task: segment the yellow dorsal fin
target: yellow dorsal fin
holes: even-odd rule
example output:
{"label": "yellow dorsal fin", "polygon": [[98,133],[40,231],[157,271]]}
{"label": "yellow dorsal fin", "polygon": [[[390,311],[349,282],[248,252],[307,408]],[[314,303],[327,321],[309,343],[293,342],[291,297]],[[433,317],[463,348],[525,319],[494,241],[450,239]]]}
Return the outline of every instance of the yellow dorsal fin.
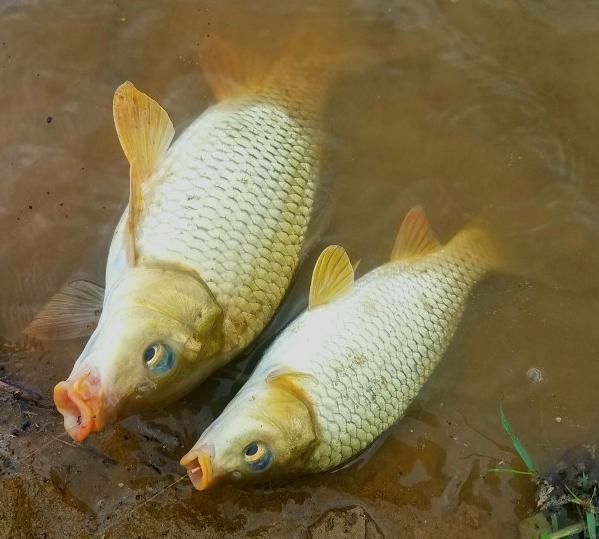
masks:
{"label": "yellow dorsal fin", "polygon": [[330,302],[337,298],[352,287],[354,280],[354,271],[346,251],[341,246],[333,245],[324,249],[317,261],[312,276],[309,298],[309,309],[313,309],[319,306]]}
{"label": "yellow dorsal fin", "polygon": [[137,223],[141,212],[142,202],[142,185],[153,173],[157,165],[163,158],[174,135],[173,125],[167,113],[160,105],[145,94],[137,90],[131,82],[127,81],[117,88],[114,95],[113,104],[113,116],[118,137],[125,155],[130,165],[130,175],[129,226],[129,254],[131,263],[135,264],[137,257],[135,241]]}
{"label": "yellow dorsal fin", "polygon": [[406,215],[401,225],[395,240],[390,259],[392,261],[423,257],[439,249],[442,246],[433,234],[423,209],[419,206],[411,209]]}
{"label": "yellow dorsal fin", "polygon": [[204,41],[200,48],[200,61],[203,72],[217,100],[221,101],[225,99],[256,93],[266,85],[271,63],[264,60],[260,62],[257,58],[253,59],[236,50],[221,38],[212,36]]}

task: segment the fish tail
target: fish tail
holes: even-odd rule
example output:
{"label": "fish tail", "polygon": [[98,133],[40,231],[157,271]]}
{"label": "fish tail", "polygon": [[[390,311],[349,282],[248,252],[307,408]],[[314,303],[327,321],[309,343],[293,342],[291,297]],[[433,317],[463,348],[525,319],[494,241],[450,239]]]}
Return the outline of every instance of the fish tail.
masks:
{"label": "fish tail", "polygon": [[391,262],[416,260],[440,252],[444,252],[475,263],[484,270],[506,271],[505,257],[502,249],[485,227],[474,225],[468,226],[460,231],[445,245],[438,240],[433,232],[422,208],[418,206],[411,209],[406,215],[396,237],[390,257]]}
{"label": "fish tail", "polygon": [[465,253],[469,259],[473,259],[486,269],[499,272],[510,272],[505,251],[499,243],[488,230],[481,226],[475,225],[469,225],[457,233],[450,241],[448,245],[453,251]]}
{"label": "fish tail", "polygon": [[203,72],[215,96],[219,101],[253,95],[270,97],[288,106],[315,107],[323,102],[330,87],[345,70],[355,70],[360,63],[360,54],[352,44],[352,23],[338,16],[313,18],[304,15],[298,22],[294,23],[283,43],[262,51],[252,43],[235,43],[215,33],[205,37],[200,44],[200,61]]}

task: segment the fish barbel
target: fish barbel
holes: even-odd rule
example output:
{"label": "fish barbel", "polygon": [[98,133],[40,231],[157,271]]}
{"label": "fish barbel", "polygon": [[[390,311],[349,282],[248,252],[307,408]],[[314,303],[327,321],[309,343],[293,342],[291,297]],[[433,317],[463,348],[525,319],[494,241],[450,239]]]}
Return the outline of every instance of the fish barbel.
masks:
{"label": "fish barbel", "polygon": [[408,213],[397,236],[390,262],[373,270],[354,283],[354,271],[344,250],[337,246],[328,247],[321,255],[314,270],[308,309],[286,328],[271,345],[247,383],[181,461],[196,487],[202,490],[223,479],[256,481],[327,470],[340,466],[359,454],[403,415],[443,355],[454,333],[473,287],[489,270],[499,266],[499,256],[485,233],[480,229],[468,228],[457,234],[447,245],[441,246],[432,234],[422,210],[417,207]]}
{"label": "fish barbel", "polygon": [[67,380],[55,386],[54,399],[69,434],[78,442],[122,416],[174,400],[192,389],[250,344],[270,320],[287,291],[299,261],[313,209],[319,174],[320,148],[319,123],[321,95],[331,76],[314,63],[282,61],[269,69],[250,70],[224,45],[213,38],[203,52],[203,66],[218,102],[196,119],[171,145],[175,130],[166,112],[154,101],[127,81],[116,90],[113,107],[116,131],[130,166],[130,202],[116,229],[107,260],[105,292],[94,284],[80,280],[66,286],[47,305],[27,329],[28,334],[41,338],[79,337],[96,328]]}

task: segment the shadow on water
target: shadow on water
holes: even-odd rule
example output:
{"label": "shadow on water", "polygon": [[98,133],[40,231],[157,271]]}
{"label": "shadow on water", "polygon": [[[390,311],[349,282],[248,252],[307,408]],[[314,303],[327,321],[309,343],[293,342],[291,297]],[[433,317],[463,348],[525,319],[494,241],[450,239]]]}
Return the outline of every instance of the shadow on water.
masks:
{"label": "shadow on water", "polygon": [[[598,301],[592,291],[599,287],[599,197],[596,104],[599,100],[599,10],[589,2],[574,1],[566,11],[558,0],[398,2],[355,0],[343,3],[340,13],[357,23],[356,48],[378,61],[338,82],[329,97],[325,115],[326,195],[335,208],[319,245],[334,241],[345,246],[364,272],[385,260],[402,215],[413,205],[423,204],[439,237],[447,238],[471,219],[481,219],[510,246],[516,275],[491,277],[477,288],[450,350],[405,417],[353,464],[340,471],[264,488],[225,486],[199,494],[181,476],[178,460],[239,388],[273,335],[303,307],[316,248],[308,256],[282,309],[263,337],[239,361],[222,370],[182,402],[148,416],[128,418],[78,447],[63,436],[59,417],[50,410],[9,398],[0,399],[0,521],[9,522],[7,536],[57,535],[188,535],[316,536],[341,524],[370,536],[510,537],[516,535],[517,522],[531,511],[531,489],[525,480],[487,473],[500,460],[516,462],[498,423],[497,406],[501,399],[538,464],[550,464],[565,448],[594,440],[599,417],[595,401]],[[127,171],[111,122],[112,91],[127,78],[163,103],[180,130],[213,101],[198,66],[197,45],[208,34],[221,33],[264,46],[283,39],[294,20],[305,11],[327,16],[320,2],[162,1],[108,2],[5,2],[0,6],[0,228],[3,232],[0,301],[0,374],[49,398],[54,383],[66,375],[84,342],[52,344],[45,349],[10,345],[30,316],[63,282],[79,276],[102,282],[108,243],[127,198]]]}

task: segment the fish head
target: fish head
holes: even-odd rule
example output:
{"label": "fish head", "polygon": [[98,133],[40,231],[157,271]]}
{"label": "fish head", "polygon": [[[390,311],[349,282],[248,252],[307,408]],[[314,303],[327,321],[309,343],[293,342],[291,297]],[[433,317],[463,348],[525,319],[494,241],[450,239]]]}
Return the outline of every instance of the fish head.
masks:
{"label": "fish head", "polygon": [[304,399],[285,389],[263,383],[254,389],[246,388],[233,400],[221,415],[202,435],[196,444],[181,460],[195,488],[202,491],[221,481],[236,481],[259,482],[293,475],[305,469],[306,463],[317,443],[317,434],[312,413]]}
{"label": "fish head", "polygon": [[59,412],[63,414],[65,427],[73,439],[80,441],[120,417],[171,401],[190,390],[216,368],[215,359],[222,343],[222,310],[206,285],[197,276],[181,271],[157,268],[134,267],[127,270],[117,284],[107,294],[99,324],[66,381],[61,382],[54,388],[54,401]]}

